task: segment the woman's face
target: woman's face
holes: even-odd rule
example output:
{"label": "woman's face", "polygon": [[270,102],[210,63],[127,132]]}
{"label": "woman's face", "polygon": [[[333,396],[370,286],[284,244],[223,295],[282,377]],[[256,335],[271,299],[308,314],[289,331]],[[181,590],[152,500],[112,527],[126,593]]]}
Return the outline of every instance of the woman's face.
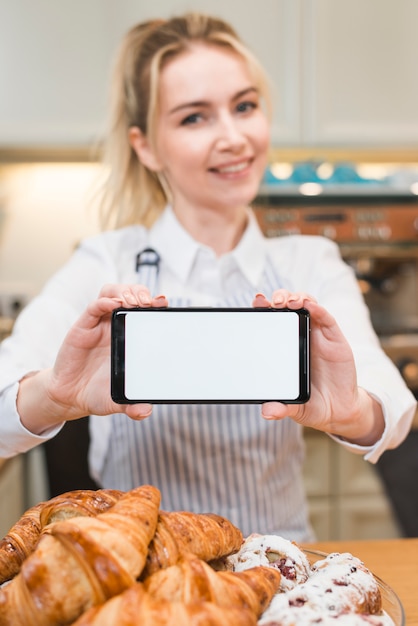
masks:
{"label": "woman's face", "polygon": [[163,68],[160,76],[159,113],[156,123],[156,147],[153,153],[155,169],[163,174],[170,188],[176,213],[186,215],[186,211],[201,209],[224,211],[240,209],[247,206],[255,196],[266,165],[269,142],[269,124],[260,102],[260,95],[246,62],[240,55],[217,46],[196,44],[193,48],[172,60]]}

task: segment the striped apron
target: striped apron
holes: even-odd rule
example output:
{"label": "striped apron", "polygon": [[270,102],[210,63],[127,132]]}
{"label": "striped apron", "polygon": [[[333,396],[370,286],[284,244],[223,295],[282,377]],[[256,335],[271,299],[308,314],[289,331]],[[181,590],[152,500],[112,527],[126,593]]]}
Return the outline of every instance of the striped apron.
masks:
{"label": "striped apron", "polygon": [[[264,534],[278,534],[296,541],[312,541],[313,535],[307,519],[306,504],[301,470],[304,456],[302,428],[292,420],[268,421],[261,418],[259,405],[246,404],[228,405],[221,404],[175,405],[154,405],[151,417],[140,422],[129,419],[125,414],[113,414],[108,448],[100,479],[103,487],[129,490],[141,484],[152,484],[160,489],[162,497],[161,507],[165,510],[186,510],[196,512],[212,512],[226,517],[241,529],[245,536],[253,532]],[[158,263],[151,262],[137,263],[139,282],[147,286],[153,294],[158,293]],[[250,307],[255,293],[243,277],[242,291],[217,303],[219,307]],[[267,261],[264,272],[261,292],[269,294],[283,282],[271,262]],[[170,306],[183,307],[194,306],[190,299],[169,297]]]}

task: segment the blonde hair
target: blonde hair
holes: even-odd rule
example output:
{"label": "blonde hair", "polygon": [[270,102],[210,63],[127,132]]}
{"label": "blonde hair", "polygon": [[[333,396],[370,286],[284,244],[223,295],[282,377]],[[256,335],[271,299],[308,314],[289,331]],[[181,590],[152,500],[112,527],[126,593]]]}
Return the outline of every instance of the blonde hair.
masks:
{"label": "blonde hair", "polygon": [[111,84],[109,129],[104,146],[103,159],[105,165],[106,177],[102,190],[101,209],[102,227],[107,228],[119,227],[140,223],[148,227],[158,218],[168,200],[163,183],[159,176],[145,167],[139,160],[128,140],[129,128],[136,126],[147,136],[152,145],[154,141],[157,110],[159,74],[167,61],[187,50],[192,43],[197,42],[225,47],[238,53],[245,59],[258,84],[260,94],[268,106],[270,102],[266,76],[260,64],[242,42],[230,25],[220,19],[197,13],[190,13],[166,20],[159,19],[138,24],[127,32],[116,58]]}

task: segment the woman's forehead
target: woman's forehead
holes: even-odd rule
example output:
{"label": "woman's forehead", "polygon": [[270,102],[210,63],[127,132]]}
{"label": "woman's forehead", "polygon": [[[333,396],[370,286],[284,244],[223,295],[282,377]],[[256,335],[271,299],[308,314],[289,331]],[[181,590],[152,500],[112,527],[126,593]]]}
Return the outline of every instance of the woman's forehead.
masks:
{"label": "woman's forehead", "polygon": [[171,59],[162,69],[160,75],[160,96],[162,100],[181,100],[185,95],[199,99],[218,92],[227,90],[233,93],[255,84],[246,59],[233,49],[218,45],[194,44],[186,50]]}
{"label": "woman's forehead", "polygon": [[[179,67],[185,65],[197,65],[203,61],[222,64],[228,61],[235,63],[247,65],[247,60],[240,52],[229,45],[215,42],[192,41],[188,43],[186,48],[171,56],[163,63],[162,72],[168,68],[175,66]],[[219,69],[223,66],[219,65]]]}

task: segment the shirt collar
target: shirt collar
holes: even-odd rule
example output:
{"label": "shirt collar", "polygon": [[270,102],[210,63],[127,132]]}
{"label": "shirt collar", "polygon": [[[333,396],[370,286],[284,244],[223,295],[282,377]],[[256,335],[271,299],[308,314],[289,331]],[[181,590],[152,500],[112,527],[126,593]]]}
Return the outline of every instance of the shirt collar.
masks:
{"label": "shirt collar", "polygon": [[186,231],[177,219],[172,208],[168,205],[160,217],[151,228],[149,236],[150,245],[157,250],[162,260],[170,269],[182,282],[186,282],[191,270],[198,251],[201,245],[192,238],[190,234]]}
{"label": "shirt collar", "polygon": [[[192,237],[183,227],[177,219],[172,208],[168,205],[160,217],[151,228],[149,236],[150,245],[157,250],[161,258],[182,281],[186,282],[189,277],[199,251],[210,251],[208,247],[195,241]],[[247,227],[240,241],[234,250],[220,258],[227,260],[228,257],[234,260],[246,278],[256,287],[259,283],[265,263],[266,253],[265,240],[253,211],[248,209],[249,218]]]}
{"label": "shirt collar", "polygon": [[228,253],[235,261],[243,274],[254,287],[258,286],[265,266],[266,256],[266,242],[253,211],[248,208],[248,222],[247,227],[241,239],[235,249]]}

